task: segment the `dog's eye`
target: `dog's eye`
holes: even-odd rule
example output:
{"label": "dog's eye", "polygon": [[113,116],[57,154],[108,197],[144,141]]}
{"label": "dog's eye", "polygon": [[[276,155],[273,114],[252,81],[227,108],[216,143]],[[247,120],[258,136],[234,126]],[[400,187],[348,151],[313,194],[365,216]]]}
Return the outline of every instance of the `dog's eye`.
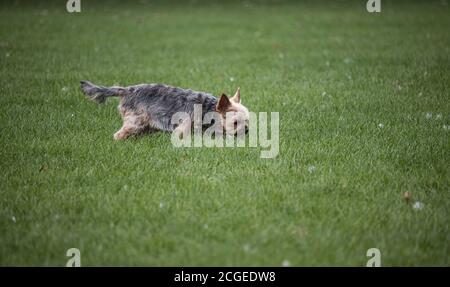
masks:
{"label": "dog's eye", "polygon": [[238,125],[238,122],[236,120],[234,123],[234,128],[236,129]]}

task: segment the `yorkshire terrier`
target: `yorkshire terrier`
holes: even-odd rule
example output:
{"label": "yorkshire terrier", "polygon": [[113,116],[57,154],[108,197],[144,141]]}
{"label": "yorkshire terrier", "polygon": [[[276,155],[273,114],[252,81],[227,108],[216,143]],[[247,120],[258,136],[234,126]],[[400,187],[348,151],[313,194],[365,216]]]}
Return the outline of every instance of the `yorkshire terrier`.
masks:
{"label": "yorkshire terrier", "polygon": [[223,93],[219,99],[209,93],[196,91],[174,87],[162,84],[142,84],[126,87],[120,87],[116,86],[110,87],[98,86],[86,81],[81,81],[81,88],[85,95],[92,100],[98,103],[104,103],[108,97],[120,97],[120,102],[118,108],[123,120],[123,124],[120,130],[114,134],[114,139],[119,140],[125,139],[130,136],[158,130],[162,131],[171,132],[179,127],[183,130],[183,126],[175,125],[172,122],[172,116],[178,112],[184,112],[190,115],[191,122],[189,124],[185,123],[180,123],[186,128],[190,129],[194,120],[194,105],[201,105],[202,109],[202,118],[209,112],[217,112],[220,116],[221,121],[220,125],[226,133],[232,135],[239,134],[243,130],[248,131],[249,113],[247,108],[241,104],[240,89],[238,88],[234,96],[229,98]]}

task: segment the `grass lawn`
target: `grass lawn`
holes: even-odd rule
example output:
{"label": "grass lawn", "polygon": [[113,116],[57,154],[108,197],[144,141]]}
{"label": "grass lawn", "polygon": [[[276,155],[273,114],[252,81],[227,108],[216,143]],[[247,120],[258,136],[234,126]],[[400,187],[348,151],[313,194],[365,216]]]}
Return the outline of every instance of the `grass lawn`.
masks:
{"label": "grass lawn", "polygon": [[[0,265],[65,266],[66,250],[72,247],[81,249],[81,265],[172,266],[185,265],[318,266],[327,265],[365,266],[367,248],[380,248],[382,266],[450,265],[450,51],[449,8],[445,1],[382,1],[382,13],[371,14],[366,11],[366,1],[246,2],[193,4],[187,5],[149,1],[135,3],[82,1],[82,12],[70,14],[65,11],[65,1],[43,2],[32,1],[0,3],[0,168]],[[79,81],[83,79],[104,85],[126,85],[157,82],[219,94],[224,91],[230,94],[240,85],[243,103],[252,111],[280,112],[280,153],[275,159],[260,159],[261,148],[174,148],[165,132],[115,143],[112,136],[121,126],[116,97],[101,106],[87,100],[79,90]],[[408,190],[412,196],[411,204],[405,203],[403,196]],[[417,200],[423,208],[412,208]]]}

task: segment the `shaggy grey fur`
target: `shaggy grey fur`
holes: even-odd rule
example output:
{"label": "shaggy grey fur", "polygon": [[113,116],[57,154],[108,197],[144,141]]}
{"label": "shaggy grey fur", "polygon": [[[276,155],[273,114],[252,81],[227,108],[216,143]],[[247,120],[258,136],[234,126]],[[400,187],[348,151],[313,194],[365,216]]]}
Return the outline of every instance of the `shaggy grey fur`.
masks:
{"label": "shaggy grey fur", "polygon": [[108,87],[98,86],[86,81],[81,81],[81,89],[90,99],[100,103],[104,103],[107,97],[121,97],[119,108],[121,112],[131,111],[137,114],[145,113],[151,120],[154,128],[165,131],[173,131],[175,127],[171,123],[172,116],[178,112],[187,112],[193,121],[194,104],[202,104],[202,118],[207,112],[215,111],[218,100],[212,94],[174,87],[162,84],[143,84],[126,87]]}

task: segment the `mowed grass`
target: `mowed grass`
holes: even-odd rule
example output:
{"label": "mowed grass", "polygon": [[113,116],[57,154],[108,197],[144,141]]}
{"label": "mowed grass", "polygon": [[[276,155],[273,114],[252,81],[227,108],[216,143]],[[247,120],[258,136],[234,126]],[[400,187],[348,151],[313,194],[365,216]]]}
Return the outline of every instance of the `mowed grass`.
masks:
{"label": "mowed grass", "polygon": [[[81,265],[226,266],[306,266],[365,266],[367,248],[380,248],[383,266],[449,265],[450,261],[450,168],[450,102],[449,93],[450,51],[449,8],[443,1],[404,2],[382,1],[382,13],[370,15],[365,8],[365,1],[251,2],[179,4],[148,1],[132,3],[82,1],[82,14],[68,14],[64,2],[29,2],[2,3],[0,14],[0,168],[0,265],[65,266],[66,250],[72,247],[81,249]],[[260,159],[261,148],[174,148],[168,134],[160,133],[120,142],[113,141],[112,134],[121,127],[116,98],[101,106],[87,100],[78,89],[82,78],[104,85],[126,85],[157,82],[219,94],[224,91],[230,94],[240,85],[243,103],[252,111],[280,112],[280,153],[275,159]],[[407,190],[413,195],[409,206],[402,198]],[[424,207],[416,211],[412,206],[418,200]]]}

